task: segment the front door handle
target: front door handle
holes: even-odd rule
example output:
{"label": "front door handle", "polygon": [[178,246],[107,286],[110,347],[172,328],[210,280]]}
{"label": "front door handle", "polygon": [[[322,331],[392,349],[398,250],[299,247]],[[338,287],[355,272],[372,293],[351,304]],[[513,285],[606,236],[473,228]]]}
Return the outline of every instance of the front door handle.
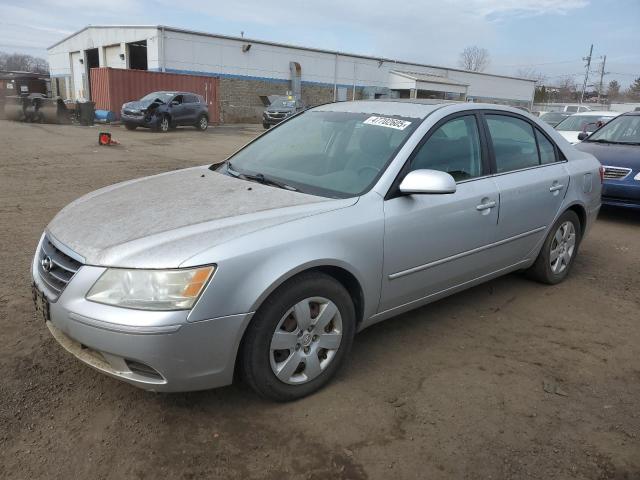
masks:
{"label": "front door handle", "polygon": [[549,188],[550,193],[551,191],[552,193],[563,189],[564,185],[563,184],[555,183]]}
{"label": "front door handle", "polygon": [[490,209],[496,206],[496,202],[494,201],[486,201],[476,206],[476,208],[478,211],[482,211]]}

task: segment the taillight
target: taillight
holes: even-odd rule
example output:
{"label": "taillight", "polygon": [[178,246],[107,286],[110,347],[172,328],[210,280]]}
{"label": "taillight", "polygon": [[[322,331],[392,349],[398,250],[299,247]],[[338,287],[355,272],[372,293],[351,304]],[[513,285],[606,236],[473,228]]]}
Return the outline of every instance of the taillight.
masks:
{"label": "taillight", "polygon": [[602,184],[604,180],[604,176],[605,170],[604,166],[600,165],[599,169],[599,173],[601,182]]}

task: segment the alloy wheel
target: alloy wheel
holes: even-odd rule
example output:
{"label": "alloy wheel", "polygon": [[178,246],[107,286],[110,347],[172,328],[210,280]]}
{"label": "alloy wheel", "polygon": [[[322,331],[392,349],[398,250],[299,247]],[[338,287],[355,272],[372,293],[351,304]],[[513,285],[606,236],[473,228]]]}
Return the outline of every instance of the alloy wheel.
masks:
{"label": "alloy wheel", "polygon": [[308,382],[318,377],[328,366],[332,361],[341,344],[343,330],[342,325],[342,320],[338,307],[331,301],[322,297],[310,297],[297,303],[286,312],[277,325],[271,340],[269,356],[272,371],[280,381],[289,384],[300,384]]}
{"label": "alloy wheel", "polygon": [[569,221],[565,221],[558,228],[551,243],[549,259],[551,269],[554,274],[560,274],[569,266],[575,250],[576,238],[576,234],[574,224]]}
{"label": "alloy wheel", "polygon": [[202,116],[199,123],[199,126],[201,130],[206,130],[208,126],[208,121],[206,117]]}
{"label": "alloy wheel", "polygon": [[160,124],[160,128],[162,132],[168,132],[170,125],[168,117],[164,116],[166,117],[163,117]]}

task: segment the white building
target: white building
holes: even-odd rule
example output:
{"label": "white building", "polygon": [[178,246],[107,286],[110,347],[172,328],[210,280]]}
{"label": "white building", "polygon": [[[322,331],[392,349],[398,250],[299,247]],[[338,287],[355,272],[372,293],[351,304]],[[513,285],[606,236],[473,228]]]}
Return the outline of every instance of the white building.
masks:
{"label": "white building", "polygon": [[535,82],[527,79],[479,73],[383,58],[281,44],[272,42],[191,31],[163,26],[88,26],[48,48],[51,77],[58,79],[59,94],[68,98],[89,97],[89,72],[92,67],[126,68],[220,77],[221,109],[226,120],[245,120],[259,117],[262,107],[259,96],[282,93],[293,90],[309,105],[331,101],[364,98],[398,97],[437,98],[498,103],[530,107],[533,99]]}

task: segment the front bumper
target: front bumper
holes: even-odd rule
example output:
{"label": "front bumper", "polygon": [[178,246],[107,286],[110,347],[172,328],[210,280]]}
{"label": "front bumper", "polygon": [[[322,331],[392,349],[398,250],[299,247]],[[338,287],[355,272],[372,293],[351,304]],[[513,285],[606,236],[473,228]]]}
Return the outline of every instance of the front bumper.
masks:
{"label": "front bumper", "polygon": [[267,114],[263,114],[263,125],[275,125],[287,119],[291,115],[289,115],[282,117],[272,117]]}
{"label": "front bumper", "polygon": [[150,128],[156,126],[158,122],[158,117],[154,115],[146,116],[148,115],[136,116],[128,115],[121,111],[120,119],[121,123],[125,124],[134,125],[141,127],[145,127]]}
{"label": "front bumper", "polygon": [[[115,307],[87,301],[84,297],[91,286],[105,269],[101,267],[82,266],[57,299],[49,303],[49,320],[46,324],[55,339],[69,352],[86,364],[106,374],[147,390],[169,392],[200,390],[228,385],[232,382],[237,351],[244,331],[253,314],[240,314],[194,322],[188,322],[188,311],[154,312]],[[34,260],[32,275],[35,287],[49,299],[55,298],[40,279]]]}
{"label": "front bumper", "polygon": [[622,181],[610,180],[605,180],[603,185],[602,198],[602,203],[605,205],[640,209],[640,181],[634,180],[633,181],[632,176],[635,172],[629,176],[629,178]]}

